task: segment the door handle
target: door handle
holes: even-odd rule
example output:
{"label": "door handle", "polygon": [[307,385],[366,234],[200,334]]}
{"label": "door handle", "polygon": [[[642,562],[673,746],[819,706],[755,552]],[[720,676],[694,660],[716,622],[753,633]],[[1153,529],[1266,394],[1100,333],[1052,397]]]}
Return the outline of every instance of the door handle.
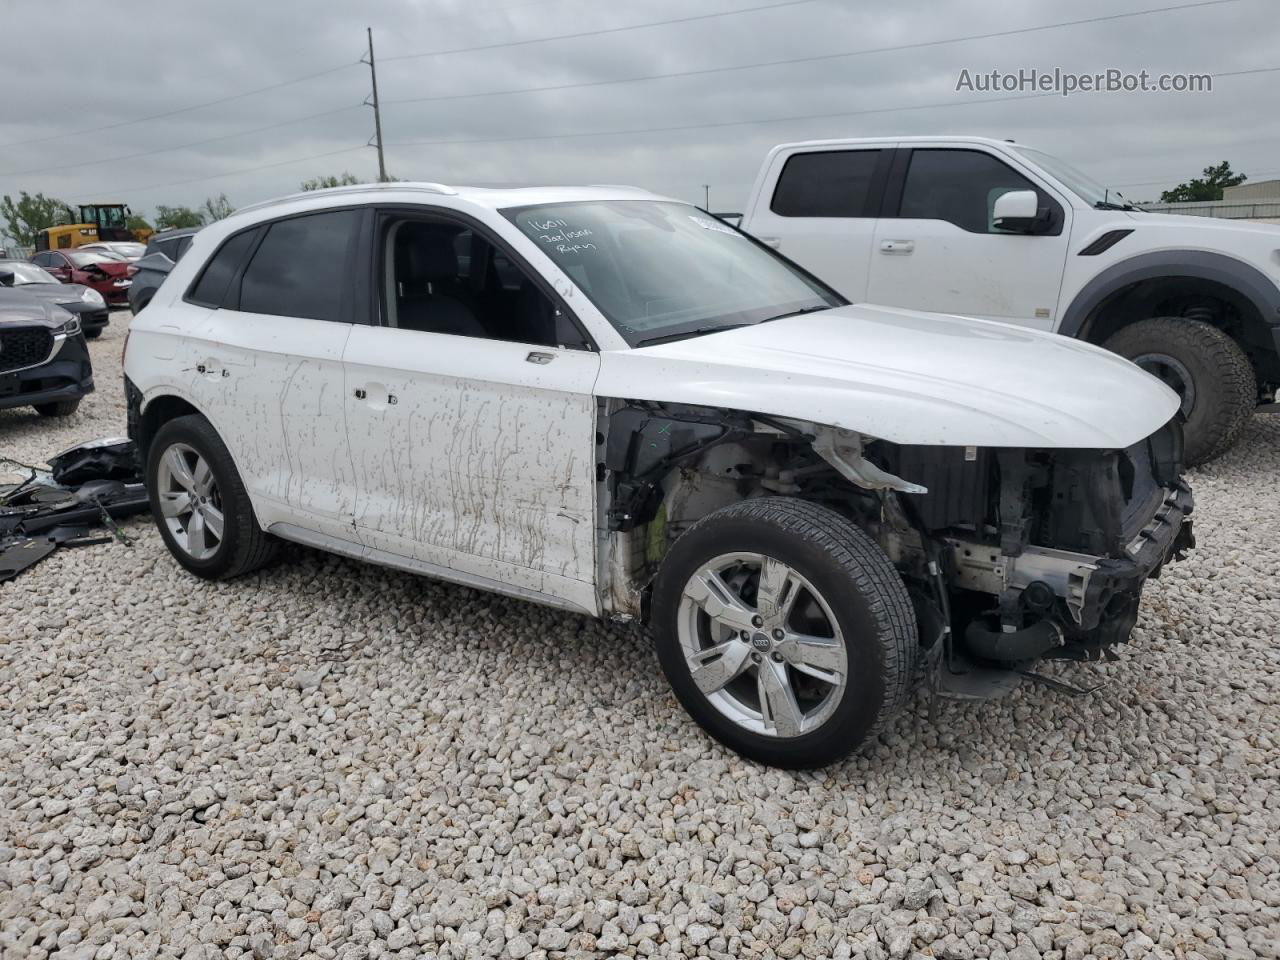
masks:
{"label": "door handle", "polygon": [[776,249],[780,249],[782,242],[782,238],[778,237],[757,237],[761,242],[770,247]]}
{"label": "door handle", "polygon": [[532,351],[526,357],[526,362],[542,365],[549,364],[555,358],[554,354],[544,352]]}
{"label": "door handle", "polygon": [[893,254],[910,254],[914,249],[914,241],[910,240],[883,240],[880,245],[880,249],[882,253]]}

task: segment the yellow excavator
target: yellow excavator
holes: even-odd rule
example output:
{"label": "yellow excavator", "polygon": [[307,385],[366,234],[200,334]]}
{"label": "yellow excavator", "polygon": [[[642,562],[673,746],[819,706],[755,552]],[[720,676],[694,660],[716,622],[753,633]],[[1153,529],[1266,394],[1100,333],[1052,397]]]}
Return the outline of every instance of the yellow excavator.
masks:
{"label": "yellow excavator", "polygon": [[87,204],[79,206],[79,222],[54,226],[41,231],[36,236],[35,250],[66,249],[103,241],[130,241],[145,242],[154,232],[151,228],[129,229],[127,223],[130,213],[129,206],[122,204]]}

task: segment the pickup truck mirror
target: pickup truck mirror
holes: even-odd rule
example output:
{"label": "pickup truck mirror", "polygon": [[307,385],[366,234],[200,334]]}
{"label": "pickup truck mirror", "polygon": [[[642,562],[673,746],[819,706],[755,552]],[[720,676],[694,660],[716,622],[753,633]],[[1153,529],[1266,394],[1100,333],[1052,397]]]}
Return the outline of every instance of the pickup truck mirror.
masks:
{"label": "pickup truck mirror", "polygon": [[1049,208],[1039,209],[1037,192],[1030,190],[1014,190],[1002,194],[995,200],[992,219],[994,227],[999,230],[1014,232],[1033,233],[1047,225]]}

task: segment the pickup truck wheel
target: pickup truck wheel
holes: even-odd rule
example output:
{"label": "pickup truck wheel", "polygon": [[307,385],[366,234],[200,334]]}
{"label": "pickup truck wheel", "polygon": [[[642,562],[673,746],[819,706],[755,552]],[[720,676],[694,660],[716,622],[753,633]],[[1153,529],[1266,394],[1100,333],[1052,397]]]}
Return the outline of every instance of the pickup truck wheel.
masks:
{"label": "pickup truck wheel", "polygon": [[1105,342],[1104,347],[1127,358],[1168,384],[1182,399],[1182,412],[1186,419],[1184,461],[1189,467],[1217,458],[1234,444],[1250,417],[1257,401],[1256,378],[1250,361],[1238,344],[1222,330],[1204,322],[1177,317],[1156,317],[1125,327]]}
{"label": "pickup truck wheel", "polygon": [[172,555],[189,571],[207,580],[227,579],[247,573],[267,563],[274,552],[275,541],[260,528],[251,503],[227,447],[207,420],[197,414],[171,419],[158,430],[150,445],[146,475],[153,517]]}
{"label": "pickup truck wheel", "polygon": [[35,404],[34,408],[39,415],[46,417],[66,417],[75,413],[81,402],[80,398],[39,404]]}
{"label": "pickup truck wheel", "polygon": [[661,666],[683,706],[714,738],[747,757],[771,765],[795,768],[821,766],[843,757],[880,730],[905,702],[915,667],[918,639],[914,613],[905,585],[887,557],[871,539],[848,520],[830,509],[792,498],[763,498],[730,505],[702,519],[675,542],[664,561],[654,587],[651,623]]}

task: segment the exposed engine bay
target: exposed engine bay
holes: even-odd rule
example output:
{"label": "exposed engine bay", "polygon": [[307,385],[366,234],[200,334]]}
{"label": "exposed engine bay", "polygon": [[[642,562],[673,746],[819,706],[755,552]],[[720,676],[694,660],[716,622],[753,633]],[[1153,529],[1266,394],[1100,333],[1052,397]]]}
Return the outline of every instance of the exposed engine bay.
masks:
{"label": "exposed engine bay", "polygon": [[601,527],[609,533],[600,560],[606,607],[616,616],[645,616],[645,590],[669,545],[698,519],[730,503],[753,497],[783,495],[818,502],[850,518],[879,544],[904,579],[915,606],[921,644],[943,671],[963,671],[965,663],[1016,671],[1039,659],[1097,660],[1128,639],[1136,622],[1143,583],[1195,544],[1191,529],[1192,494],[1181,477],[1182,441],[1178,419],[1125,450],[1035,449],[897,445],[820,425],[732,411],[616,401],[601,413]]}

